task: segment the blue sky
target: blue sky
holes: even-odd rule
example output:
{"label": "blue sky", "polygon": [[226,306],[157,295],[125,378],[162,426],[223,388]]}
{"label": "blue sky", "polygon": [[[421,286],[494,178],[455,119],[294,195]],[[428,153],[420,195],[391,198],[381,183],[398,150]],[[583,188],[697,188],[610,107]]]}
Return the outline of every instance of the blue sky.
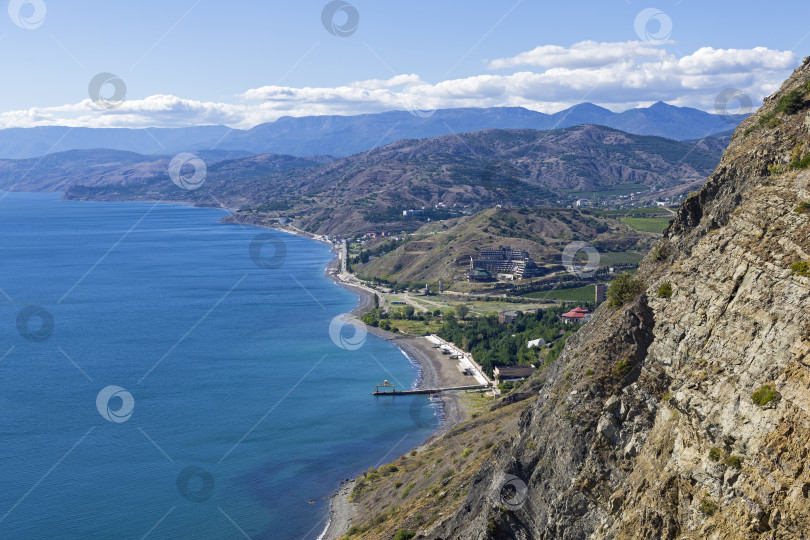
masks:
{"label": "blue sky", "polygon": [[[663,1],[654,3],[630,1],[427,1],[355,0],[339,5],[333,21],[339,28],[354,11],[360,22],[343,37],[331,34],[321,21],[327,1],[243,1],[191,0],[119,2],[68,0],[10,0],[8,16],[0,10],[0,67],[5,75],[0,82],[0,127],[43,125],[130,126],[224,123],[243,128],[284,115],[351,114],[392,109],[518,105],[550,113],[580,101],[592,101],[616,110],[663,101],[713,111],[717,94],[728,88],[738,89],[756,105],[810,52],[810,4],[796,1],[730,2]],[[100,107],[88,95],[88,82],[99,72],[113,73],[126,84],[126,98]]]}

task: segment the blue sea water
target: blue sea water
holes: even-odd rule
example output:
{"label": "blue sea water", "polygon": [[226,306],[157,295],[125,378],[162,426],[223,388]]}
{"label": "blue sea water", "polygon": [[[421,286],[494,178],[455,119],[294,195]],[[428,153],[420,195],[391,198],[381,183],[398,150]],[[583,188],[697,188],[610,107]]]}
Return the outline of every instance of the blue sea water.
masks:
{"label": "blue sea water", "polygon": [[278,232],[218,223],[225,211],[162,204],[62,202],[57,194],[0,193],[0,420],[0,538],[244,538],[317,538],[328,521],[328,497],[342,480],[370,466],[392,460],[423,441],[434,427],[423,420],[427,399],[371,398],[374,384],[386,379],[411,387],[417,376],[416,369],[394,345],[370,335],[358,343],[350,325],[333,341],[329,331],[333,318],[355,306],[357,297],[332,283],[322,272],[332,256],[326,245]]}

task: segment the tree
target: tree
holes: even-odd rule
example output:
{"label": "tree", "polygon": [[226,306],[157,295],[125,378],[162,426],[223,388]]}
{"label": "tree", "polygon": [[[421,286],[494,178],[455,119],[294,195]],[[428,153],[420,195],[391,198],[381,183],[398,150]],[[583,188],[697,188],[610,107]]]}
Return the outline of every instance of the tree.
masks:
{"label": "tree", "polygon": [[470,307],[464,304],[460,304],[454,309],[456,309],[456,313],[461,320],[465,319],[469,313],[470,311]]}
{"label": "tree", "polygon": [[410,320],[411,319],[412,319],[415,313],[415,308],[412,306],[408,305],[403,308],[403,313],[405,318]]}
{"label": "tree", "polygon": [[618,276],[611,282],[607,292],[608,301],[608,305],[615,308],[620,306],[634,298],[644,290],[645,286],[641,280],[637,279],[630,273],[623,273]]}

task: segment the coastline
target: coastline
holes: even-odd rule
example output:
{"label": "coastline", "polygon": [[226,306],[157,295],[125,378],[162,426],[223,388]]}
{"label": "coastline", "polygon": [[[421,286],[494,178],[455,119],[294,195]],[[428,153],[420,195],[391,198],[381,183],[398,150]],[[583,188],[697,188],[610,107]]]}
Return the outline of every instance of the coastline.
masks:
{"label": "coastline", "polygon": [[[410,361],[418,366],[421,374],[416,388],[432,388],[457,384],[460,376],[454,364],[450,362],[424,338],[391,333],[376,327],[366,326],[367,331],[397,346]],[[335,540],[345,535],[356,513],[350,498],[355,483],[353,478],[342,483],[335,493],[330,497],[329,519],[326,527],[317,540]],[[440,424],[418,448],[423,448],[466,419],[469,415],[456,394],[450,393],[439,396],[442,413]],[[357,319],[373,309],[373,293],[365,288],[344,282],[334,273],[340,260],[335,245],[324,242],[331,246],[336,256],[326,267],[324,274],[337,285],[358,295],[357,305],[347,314]],[[286,229],[276,229],[297,235],[297,233]],[[318,239],[310,236],[300,235],[312,239]]]}

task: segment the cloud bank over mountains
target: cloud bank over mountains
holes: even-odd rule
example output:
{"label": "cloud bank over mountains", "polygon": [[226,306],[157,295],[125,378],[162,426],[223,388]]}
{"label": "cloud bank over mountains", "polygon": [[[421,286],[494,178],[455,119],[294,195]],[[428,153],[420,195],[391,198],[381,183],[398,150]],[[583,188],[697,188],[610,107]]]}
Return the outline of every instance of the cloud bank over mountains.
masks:
{"label": "cloud bank over mountains", "polygon": [[[748,49],[718,49],[703,47],[689,54],[680,54],[675,42],[655,43],[636,41],[602,43],[583,41],[569,46],[543,45],[507,58],[486,61],[485,74],[430,83],[422,80],[418,74],[398,74],[388,79],[357,81],[334,87],[265,86],[249,89],[229,102],[202,101],[169,95],[154,95],[140,99],[126,99],[116,108],[104,109],[88,98],[78,103],[0,113],[0,128],[64,125],[79,127],[173,127],[222,124],[237,128],[247,128],[285,116],[349,115],[406,109],[421,115],[438,108],[517,106],[551,114],[587,100],[615,111],[646,106],[658,101],[715,112],[717,96],[735,94],[727,89],[736,89],[757,107],[764,96],[773,92],[801,59],[792,52],[760,47]],[[731,103],[728,112],[737,112]]]}

